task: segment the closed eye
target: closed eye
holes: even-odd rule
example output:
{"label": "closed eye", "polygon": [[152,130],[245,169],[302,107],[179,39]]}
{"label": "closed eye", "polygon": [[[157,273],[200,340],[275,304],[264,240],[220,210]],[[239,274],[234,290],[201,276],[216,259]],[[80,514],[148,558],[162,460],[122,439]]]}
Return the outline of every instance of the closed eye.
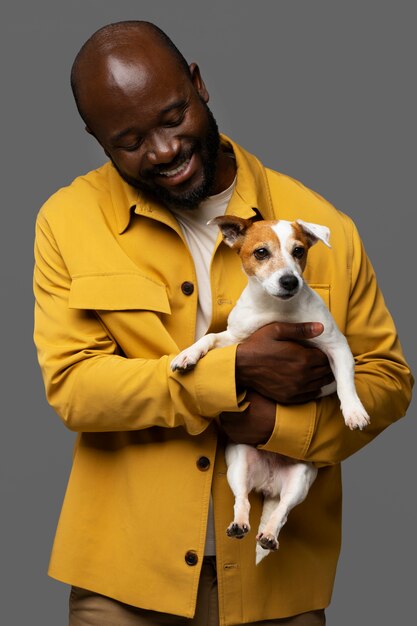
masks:
{"label": "closed eye", "polygon": [[140,146],[142,142],[142,140],[138,140],[138,141],[131,145],[127,146],[123,146],[119,147],[119,149],[130,152],[136,151]]}
{"label": "closed eye", "polygon": [[161,124],[165,127],[172,127],[179,126],[183,122],[189,107],[188,101],[177,101],[172,104],[165,109],[161,118]]}
{"label": "closed eye", "polygon": [[183,110],[180,114],[173,119],[171,120],[167,120],[164,124],[165,127],[173,127],[178,126],[183,122],[185,115],[185,110]]}
{"label": "closed eye", "polygon": [[121,143],[113,143],[114,147],[113,149],[120,151],[125,151],[132,152],[136,150],[141,146],[143,139],[140,135],[135,137],[131,137],[131,143],[126,143],[126,146]]}
{"label": "closed eye", "polygon": [[264,248],[261,248],[255,249],[253,253],[256,259],[261,261],[266,259],[270,257],[270,253],[268,249],[263,247]]}

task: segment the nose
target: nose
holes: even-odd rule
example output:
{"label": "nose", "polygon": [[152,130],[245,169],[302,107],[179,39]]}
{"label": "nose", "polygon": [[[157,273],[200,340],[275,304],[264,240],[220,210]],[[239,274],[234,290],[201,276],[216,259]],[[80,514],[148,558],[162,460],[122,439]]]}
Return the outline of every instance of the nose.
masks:
{"label": "nose", "polygon": [[279,282],[280,286],[287,291],[290,292],[294,291],[297,287],[298,285],[298,280],[296,276],[292,274],[284,274],[284,275],[280,277]]}
{"label": "nose", "polygon": [[180,152],[181,148],[180,140],[175,136],[171,135],[167,129],[162,130],[164,131],[155,132],[149,140],[146,150],[147,159],[150,165],[154,166],[160,164],[164,164],[172,162],[177,157]]}

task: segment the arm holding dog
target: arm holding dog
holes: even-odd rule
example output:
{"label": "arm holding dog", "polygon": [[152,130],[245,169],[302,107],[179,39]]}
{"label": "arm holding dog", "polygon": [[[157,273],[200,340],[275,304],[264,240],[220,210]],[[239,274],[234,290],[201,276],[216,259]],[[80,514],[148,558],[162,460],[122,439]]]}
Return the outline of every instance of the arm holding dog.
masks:
{"label": "arm holding dog", "polygon": [[[35,337],[48,400],[69,430],[79,432],[130,431],[157,426],[171,428],[182,425],[190,435],[199,434],[209,426],[212,417],[220,412],[225,405],[231,411],[239,409],[235,391],[234,366],[236,346],[232,346],[211,352],[195,371],[191,371],[185,376],[171,372],[169,364],[177,348],[162,327],[156,315],[150,314],[148,322],[148,334],[137,335],[143,345],[140,356],[134,347],[130,337],[117,339],[118,327],[107,328],[99,316],[107,312],[74,307],[71,296],[73,258],[63,248],[67,226],[56,219],[55,214],[62,216],[65,207],[60,193],[47,203],[39,216],[36,230],[34,287],[36,299],[35,310]],[[126,315],[127,324],[137,314],[133,311]],[[100,229],[97,225],[97,240],[95,246],[99,246]],[[146,346],[150,336],[156,345]],[[97,309],[103,308],[103,304],[97,302]],[[152,349],[154,353],[153,359],[149,354]]]}
{"label": "arm holding dog", "polygon": [[300,404],[316,399],[322,387],[332,382],[334,378],[326,356],[315,347],[303,345],[301,342],[319,335],[324,328],[318,323],[307,324],[273,323],[261,328],[238,346],[236,356],[236,386],[248,389],[245,399],[250,403],[243,412],[223,412],[220,418],[223,429],[232,441],[252,445],[259,445],[267,442],[274,430],[276,413],[276,403],[289,404]]}

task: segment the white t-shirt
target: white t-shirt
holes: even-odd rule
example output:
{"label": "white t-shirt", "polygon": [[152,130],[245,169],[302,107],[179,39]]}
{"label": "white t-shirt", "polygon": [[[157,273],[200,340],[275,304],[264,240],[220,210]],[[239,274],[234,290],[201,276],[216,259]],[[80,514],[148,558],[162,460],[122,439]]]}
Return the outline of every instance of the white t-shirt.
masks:
{"label": "white t-shirt", "polygon": [[[210,266],[219,230],[217,225],[207,225],[207,221],[220,215],[224,215],[232,195],[236,180],[236,178],[229,188],[218,194],[209,197],[205,200],[195,209],[171,209],[181,228],[194,261],[197,279],[198,295],[198,304],[195,339],[196,340],[206,334],[212,320],[212,299],[210,279]],[[212,497],[210,503],[205,549],[205,555],[212,555],[216,553],[215,544],[214,521]]]}
{"label": "white t-shirt", "polygon": [[235,185],[235,179],[229,188],[218,194],[209,197],[200,203],[196,209],[170,209],[179,223],[194,261],[198,290],[198,307],[195,340],[203,336],[207,331],[210,325],[212,316],[212,299],[210,279],[210,264],[219,230],[217,225],[206,225],[209,220],[225,213]]}

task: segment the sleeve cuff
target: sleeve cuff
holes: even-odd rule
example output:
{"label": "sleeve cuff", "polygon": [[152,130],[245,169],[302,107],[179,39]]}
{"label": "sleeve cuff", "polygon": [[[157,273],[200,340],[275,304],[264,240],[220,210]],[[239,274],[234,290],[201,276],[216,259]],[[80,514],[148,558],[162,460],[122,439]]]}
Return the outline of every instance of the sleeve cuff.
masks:
{"label": "sleeve cuff", "polygon": [[243,409],[242,402],[244,398],[244,394],[237,395],[236,389],[235,374],[236,345],[233,345],[209,351],[199,362],[194,372],[195,380],[195,391],[200,415],[208,417],[212,417],[217,415],[224,411],[240,411]]}
{"label": "sleeve cuff", "polygon": [[275,427],[269,439],[265,444],[258,446],[259,449],[265,450],[282,454],[297,459],[305,459],[310,445],[314,430],[316,415],[317,402],[309,402],[309,403],[291,406],[281,405],[277,405],[276,412]]}

